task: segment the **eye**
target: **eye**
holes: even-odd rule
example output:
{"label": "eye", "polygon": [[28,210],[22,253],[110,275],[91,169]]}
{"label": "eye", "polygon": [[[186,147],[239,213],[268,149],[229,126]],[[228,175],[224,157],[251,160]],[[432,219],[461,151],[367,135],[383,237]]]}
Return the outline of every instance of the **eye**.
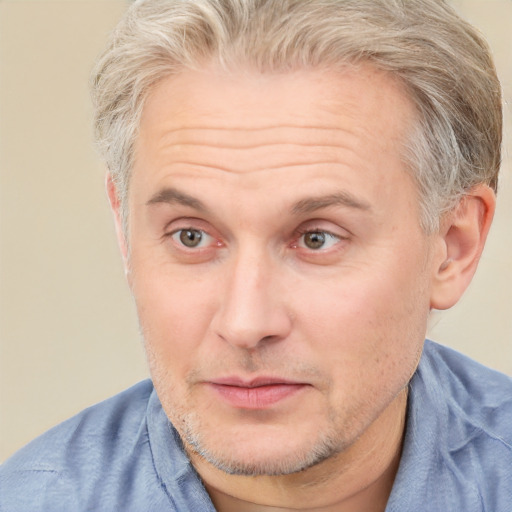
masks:
{"label": "eye", "polygon": [[309,231],[302,233],[299,239],[298,246],[312,250],[328,249],[335,245],[336,243],[340,241],[341,237],[340,237],[328,232],[319,230]]}
{"label": "eye", "polygon": [[190,249],[200,248],[212,243],[213,238],[205,232],[201,230],[190,228],[178,230],[171,234],[171,238],[178,244]]}

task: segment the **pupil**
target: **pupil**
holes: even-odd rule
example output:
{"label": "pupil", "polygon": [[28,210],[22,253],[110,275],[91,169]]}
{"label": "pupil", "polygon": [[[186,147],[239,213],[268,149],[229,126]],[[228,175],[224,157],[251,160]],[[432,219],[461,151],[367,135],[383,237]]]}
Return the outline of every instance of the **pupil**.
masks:
{"label": "pupil", "polygon": [[305,243],[308,248],[314,249],[318,249],[322,247],[324,245],[325,241],[325,234],[324,234],[320,232],[310,232],[312,233],[307,233],[305,236]]}
{"label": "pupil", "polygon": [[202,238],[201,232],[197,230],[187,229],[189,230],[182,230],[180,233],[180,240],[185,246],[190,247],[196,247],[200,242]]}

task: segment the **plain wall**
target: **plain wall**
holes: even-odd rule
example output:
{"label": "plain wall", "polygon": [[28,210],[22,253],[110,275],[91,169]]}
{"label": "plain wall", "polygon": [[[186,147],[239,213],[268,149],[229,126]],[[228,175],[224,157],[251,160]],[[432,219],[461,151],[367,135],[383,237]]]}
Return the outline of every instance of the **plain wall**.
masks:
{"label": "plain wall", "polygon": [[[86,407],[113,394],[147,376],[134,309],[125,281],[103,185],[104,169],[93,148],[87,82],[92,63],[127,3],[119,0],[0,1],[0,461],[44,430]],[[433,314],[431,337],[452,346],[493,367],[512,374],[512,200],[510,103],[512,98],[512,2],[508,0],[459,0],[456,5],[486,34],[494,50],[505,90],[507,121],[505,155],[497,216],[477,277],[462,302],[450,312]]]}

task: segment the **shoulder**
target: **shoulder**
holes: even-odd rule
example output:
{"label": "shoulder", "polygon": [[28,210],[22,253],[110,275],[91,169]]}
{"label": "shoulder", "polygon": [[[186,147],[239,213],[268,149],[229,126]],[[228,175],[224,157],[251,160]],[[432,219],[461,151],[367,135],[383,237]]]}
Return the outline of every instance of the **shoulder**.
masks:
{"label": "shoulder", "polygon": [[[69,500],[78,500],[88,491],[86,487],[100,486],[105,483],[106,474],[110,478],[128,465],[123,462],[130,457],[143,457],[143,447],[147,440],[147,430],[145,424],[146,408],[153,389],[152,384],[148,379],[107,400],[85,410],[72,418],[53,428],[27,445],[0,466],[0,510],[34,510],[35,499],[41,500],[51,494],[53,503],[60,503],[56,510],[77,509]],[[35,509],[45,510],[41,502]],[[77,490],[78,482],[81,488]]]}
{"label": "shoulder", "polygon": [[[438,487],[445,486],[447,490],[462,487],[467,500],[472,495],[474,503],[484,504],[486,510],[502,511],[509,510],[512,493],[512,379],[506,375],[488,368],[453,350],[428,341],[416,377],[416,417],[431,427],[429,435],[434,437],[432,449],[437,455],[437,462],[432,464],[438,474],[444,476]],[[418,391],[425,395],[425,399],[418,397]],[[425,419],[428,414],[432,419]],[[451,488],[448,482],[454,483]]]}
{"label": "shoulder", "polygon": [[[34,440],[19,451],[2,466],[2,472],[7,468],[12,469],[36,470],[41,469],[60,471],[79,457],[83,463],[92,456],[91,448],[100,445],[110,444],[117,439],[132,437],[131,433],[138,428],[144,417],[148,399],[153,388],[149,380],[140,383],[110,398],[84,410],[75,416],[54,427]],[[79,452],[83,446],[87,448],[83,453]]]}
{"label": "shoulder", "polygon": [[500,438],[502,442],[512,450],[512,378],[497,371],[491,369],[454,350],[427,340],[422,359],[417,373],[421,384],[430,395],[432,400],[441,407],[445,407],[449,412],[452,419],[459,419],[470,428],[481,431],[492,437]]}
{"label": "shoulder", "polygon": [[452,349],[427,340],[418,373],[424,379],[424,384],[432,391],[442,392],[449,406],[463,412],[467,418],[482,426],[492,429],[493,425],[498,426],[494,420],[507,419],[505,423],[500,426],[505,428],[507,434],[511,434],[512,406],[512,378],[502,373],[491,369]]}
{"label": "shoulder", "polygon": [[487,510],[495,512],[509,512],[512,493],[512,378],[490,369],[451,349],[427,340],[418,368],[410,383],[407,416],[407,422],[400,466],[387,510],[393,511],[412,510],[424,510],[425,502],[432,511],[458,510],[468,512]]}

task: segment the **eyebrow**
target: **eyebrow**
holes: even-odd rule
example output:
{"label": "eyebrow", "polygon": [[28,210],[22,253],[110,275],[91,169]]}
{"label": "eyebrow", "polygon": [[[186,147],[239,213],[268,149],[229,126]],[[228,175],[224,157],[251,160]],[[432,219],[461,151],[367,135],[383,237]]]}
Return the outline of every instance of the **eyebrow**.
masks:
{"label": "eyebrow", "polygon": [[[343,191],[337,193],[321,196],[302,199],[294,204],[291,209],[293,214],[307,214],[325,208],[333,206],[340,206],[367,211],[371,210],[370,204],[357,198],[351,194]],[[151,197],[146,204],[150,205],[163,203],[168,204],[178,204],[189,207],[202,212],[207,212],[208,208],[200,200],[178,190],[174,188],[164,188]]]}
{"label": "eyebrow", "polygon": [[341,206],[366,211],[371,211],[371,205],[365,201],[359,199],[347,192],[342,191],[332,194],[316,197],[306,198],[295,203],[291,210],[295,214],[307,214],[325,208],[333,206]]}
{"label": "eyebrow", "polygon": [[173,204],[177,204],[189,207],[199,211],[205,212],[209,209],[199,200],[174,188],[164,188],[151,197],[146,204],[151,205],[163,203],[172,205]]}

